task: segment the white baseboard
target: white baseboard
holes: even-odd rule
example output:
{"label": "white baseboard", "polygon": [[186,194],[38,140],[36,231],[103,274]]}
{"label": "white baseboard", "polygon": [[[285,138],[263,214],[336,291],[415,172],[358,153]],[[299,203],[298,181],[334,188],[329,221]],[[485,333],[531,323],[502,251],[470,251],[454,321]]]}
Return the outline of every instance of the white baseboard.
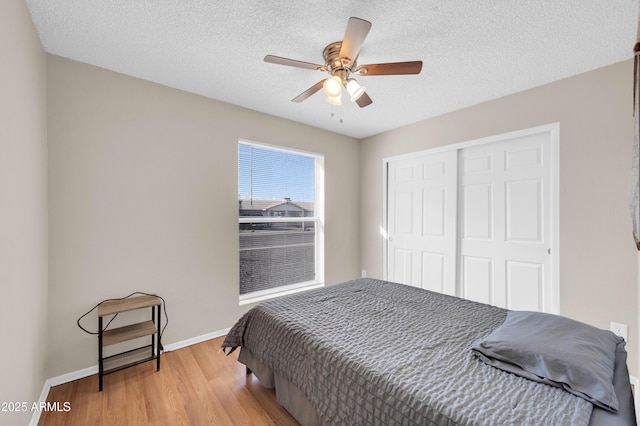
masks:
{"label": "white baseboard", "polygon": [[196,344],[204,342],[225,335],[229,332],[230,328],[219,330],[214,332],[181,341],[164,346],[164,352],[172,351]]}
{"label": "white baseboard", "polygon": [[[46,403],[47,398],[51,387],[66,383],[99,373],[98,365],[90,367],[61,375],[46,380],[37,404]],[[172,351],[210,340],[227,334],[230,328],[227,328],[210,333],[167,345],[164,345],[164,352]],[[41,410],[34,410],[29,426],[37,426],[41,415]]]}
{"label": "white baseboard", "polygon": [[635,409],[636,419],[637,423],[640,424],[640,411],[639,407],[640,395],[640,382],[638,378],[634,376],[630,376],[630,382],[633,389],[633,396]]}

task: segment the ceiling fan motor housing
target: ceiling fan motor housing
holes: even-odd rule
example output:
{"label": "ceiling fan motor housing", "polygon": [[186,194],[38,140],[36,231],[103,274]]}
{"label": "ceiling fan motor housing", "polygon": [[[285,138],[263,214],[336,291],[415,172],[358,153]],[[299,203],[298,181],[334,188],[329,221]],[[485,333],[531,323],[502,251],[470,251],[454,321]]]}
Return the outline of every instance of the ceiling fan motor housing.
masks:
{"label": "ceiling fan motor housing", "polygon": [[356,66],[356,61],[349,58],[340,58],[340,53],[342,45],[342,41],[338,41],[327,45],[323,51],[323,55],[328,72],[332,75],[340,77],[343,82],[346,82],[350,73]]}

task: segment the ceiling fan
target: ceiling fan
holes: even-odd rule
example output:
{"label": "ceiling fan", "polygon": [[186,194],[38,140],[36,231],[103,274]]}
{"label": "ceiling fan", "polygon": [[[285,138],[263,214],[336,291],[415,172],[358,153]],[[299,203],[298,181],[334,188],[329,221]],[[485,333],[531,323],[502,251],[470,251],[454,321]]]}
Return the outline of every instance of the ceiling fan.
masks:
{"label": "ceiling fan", "polygon": [[419,74],[422,68],[422,61],[400,62],[362,65],[357,65],[358,54],[371,27],[371,22],[355,17],[350,17],[343,40],[329,44],[323,50],[325,65],[322,65],[270,55],[265,56],[264,61],[270,63],[315,70],[328,73],[332,76],[320,81],[291,100],[300,103],[323,88],[327,96],[327,101],[333,104],[341,104],[342,88],[346,88],[352,102],[356,102],[360,108],[368,106],[373,102],[366,92],[366,88],[358,83],[351,75],[366,76],[386,75]]}

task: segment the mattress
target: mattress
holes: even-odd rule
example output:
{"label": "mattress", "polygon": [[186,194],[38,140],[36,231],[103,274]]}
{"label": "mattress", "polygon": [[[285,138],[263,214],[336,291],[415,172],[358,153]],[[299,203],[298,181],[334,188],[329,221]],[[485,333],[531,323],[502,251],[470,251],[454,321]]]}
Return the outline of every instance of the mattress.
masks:
{"label": "mattress", "polygon": [[407,286],[373,279],[360,279],[338,285],[289,296],[264,303],[250,310],[233,326],[222,345],[226,352],[242,347],[239,360],[251,368],[266,386],[275,387],[280,402],[303,424],[341,425],[345,424],[504,425],[564,424],[568,425],[635,424],[624,345],[616,353],[616,390],[619,394],[620,405],[616,414],[606,411],[557,387],[537,383],[500,370],[480,361],[471,351],[474,344],[500,326],[506,318],[507,310]]}

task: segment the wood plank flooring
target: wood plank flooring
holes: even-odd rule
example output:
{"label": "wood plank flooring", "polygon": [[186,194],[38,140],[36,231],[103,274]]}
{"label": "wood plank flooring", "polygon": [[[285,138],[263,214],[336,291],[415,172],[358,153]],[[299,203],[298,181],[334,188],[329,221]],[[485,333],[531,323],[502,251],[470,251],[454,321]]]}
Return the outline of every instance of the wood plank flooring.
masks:
{"label": "wood plank flooring", "polygon": [[161,371],[156,373],[155,360],[105,376],[103,391],[98,393],[98,377],[95,375],[51,388],[47,400],[51,403],[58,402],[61,409],[66,401],[70,404],[70,411],[44,411],[38,424],[43,426],[82,425],[249,425],[298,425],[294,418],[277,403],[274,390],[264,388],[253,374],[246,375],[244,365],[237,362],[237,351],[226,357],[219,349],[224,337],[212,340],[162,354]]}

